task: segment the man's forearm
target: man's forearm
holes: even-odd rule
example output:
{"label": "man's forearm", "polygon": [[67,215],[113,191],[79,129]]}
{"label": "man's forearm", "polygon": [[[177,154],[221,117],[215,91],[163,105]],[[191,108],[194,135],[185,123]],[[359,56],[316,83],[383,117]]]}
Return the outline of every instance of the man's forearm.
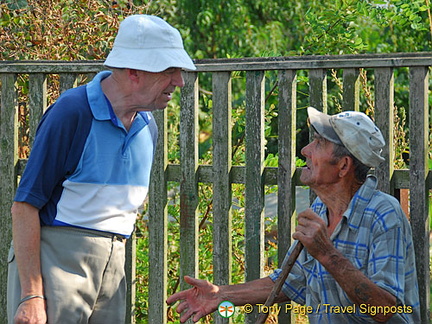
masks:
{"label": "man's forearm", "polygon": [[43,287],[40,262],[40,231],[39,210],[27,203],[15,202],[12,208],[12,229],[15,254],[21,285],[21,292],[22,298],[29,295],[43,295]]}
{"label": "man's forearm", "polygon": [[[337,250],[335,249],[320,261],[342,288],[353,302],[359,305],[364,304],[370,304],[376,306],[392,306],[396,305],[396,298],[390,293],[376,285],[359,270],[345,257]],[[378,314],[372,317],[379,322],[389,320],[392,314],[385,316]]]}
{"label": "man's forearm", "polygon": [[[220,295],[223,300],[227,300],[238,306],[241,306],[247,304],[264,304],[270,294],[273,287],[275,283],[268,277],[263,278],[241,284],[225,286],[220,286]],[[290,300],[282,293],[280,293],[275,302],[284,302]]]}

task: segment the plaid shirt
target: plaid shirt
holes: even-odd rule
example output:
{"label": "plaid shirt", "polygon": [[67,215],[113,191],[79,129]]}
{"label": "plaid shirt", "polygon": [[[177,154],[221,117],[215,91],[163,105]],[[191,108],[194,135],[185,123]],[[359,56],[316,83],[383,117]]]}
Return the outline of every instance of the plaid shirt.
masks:
{"label": "plaid shirt", "polygon": [[[376,177],[370,176],[353,197],[340,223],[332,234],[331,239],[335,247],[375,284],[397,297],[398,306],[389,310],[393,315],[389,323],[420,323],[420,311],[414,249],[412,239],[411,228],[398,202],[395,198],[376,189],[377,181]],[[375,322],[367,313],[373,309],[369,304],[355,305],[323,266],[303,249],[282,289],[290,299],[301,305],[305,306],[303,310],[307,312],[310,323],[354,323]],[[327,208],[318,197],[310,207],[322,218],[327,221]],[[269,277],[274,281],[279,277],[280,269],[276,269]],[[292,308],[291,312],[295,311],[300,313],[299,309]]]}

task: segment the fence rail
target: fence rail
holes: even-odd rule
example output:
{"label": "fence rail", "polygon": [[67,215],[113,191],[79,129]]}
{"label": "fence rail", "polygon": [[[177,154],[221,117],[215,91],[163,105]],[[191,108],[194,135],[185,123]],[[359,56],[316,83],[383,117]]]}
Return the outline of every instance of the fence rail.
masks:
{"label": "fence rail", "polygon": [[[325,112],[335,93],[329,94],[328,84],[335,82],[329,78],[329,71],[338,70],[342,73],[339,95],[342,109],[359,110],[366,95],[373,103],[376,123],[380,128],[388,145],[384,151],[386,162],[382,168],[374,171],[379,180],[380,189],[403,200],[400,190],[409,189],[408,213],[413,231],[420,293],[422,323],[429,322],[430,277],[429,268],[429,191],[432,187],[432,181],[428,163],[430,151],[429,70],[432,63],[432,53],[397,53],[378,55],[351,55],[201,60],[197,61],[197,71],[184,73],[185,85],[181,92],[180,133],[180,161],[177,165],[168,161],[167,110],[155,112],[160,133],[149,193],[148,209],[149,223],[149,323],[167,323],[167,252],[169,243],[167,237],[168,205],[167,182],[178,182],[180,189],[180,277],[186,274],[198,277],[198,223],[199,183],[211,183],[213,192],[213,265],[214,281],[218,284],[230,284],[232,264],[232,185],[236,183],[244,184],[245,206],[245,245],[246,281],[263,276],[264,254],[264,201],[266,185],[277,185],[278,256],[281,261],[291,242],[291,224],[296,212],[296,186],[300,186],[299,173],[295,164],[298,121],[297,113],[300,100]],[[8,243],[11,238],[11,226],[10,209],[19,176],[25,167],[26,159],[18,159],[18,112],[20,100],[17,78],[28,75],[29,140],[31,144],[39,120],[47,105],[47,81],[51,74],[59,75],[60,91],[77,85],[79,75],[91,76],[103,69],[102,62],[47,62],[0,62],[1,102],[0,125],[0,238],[3,243],[0,247],[0,318],[5,318]],[[409,107],[405,107],[409,113],[405,120],[409,127],[409,169],[395,169],[395,105],[395,93],[400,92],[399,77],[405,73],[408,79]],[[213,155],[211,165],[200,165],[198,149],[200,92],[199,76],[211,74]],[[277,73],[274,89],[278,92],[278,167],[264,167],[266,145],[265,140],[266,91],[266,78],[269,71]],[[245,162],[241,165],[232,165],[232,114],[233,88],[245,94]],[[131,239],[128,245],[129,304],[131,311],[126,322],[135,322],[133,311],[134,307],[135,241]],[[362,92],[360,72],[367,68],[373,81],[372,94]],[[298,97],[299,76],[307,76],[307,99]],[[234,74],[243,71],[245,76],[244,88],[233,84]],[[214,323],[229,323],[227,319],[215,316]],[[255,314],[246,317],[246,322],[252,324]],[[182,280],[179,288],[187,288]]]}

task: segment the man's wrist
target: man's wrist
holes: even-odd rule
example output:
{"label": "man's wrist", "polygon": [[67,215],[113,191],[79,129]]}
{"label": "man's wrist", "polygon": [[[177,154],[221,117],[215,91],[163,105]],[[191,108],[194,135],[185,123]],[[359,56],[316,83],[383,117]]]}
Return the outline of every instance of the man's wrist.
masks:
{"label": "man's wrist", "polygon": [[46,300],[46,297],[43,295],[28,295],[24,297],[20,300],[20,301],[18,305],[18,306],[27,301],[33,299],[37,298],[41,299]]}

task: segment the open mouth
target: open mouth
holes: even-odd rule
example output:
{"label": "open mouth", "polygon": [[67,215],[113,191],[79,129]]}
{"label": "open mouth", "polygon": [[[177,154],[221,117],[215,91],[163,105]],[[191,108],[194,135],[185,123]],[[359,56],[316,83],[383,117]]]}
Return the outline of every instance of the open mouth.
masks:
{"label": "open mouth", "polygon": [[306,165],[302,168],[310,170],[310,167],[308,162],[306,162]]}

